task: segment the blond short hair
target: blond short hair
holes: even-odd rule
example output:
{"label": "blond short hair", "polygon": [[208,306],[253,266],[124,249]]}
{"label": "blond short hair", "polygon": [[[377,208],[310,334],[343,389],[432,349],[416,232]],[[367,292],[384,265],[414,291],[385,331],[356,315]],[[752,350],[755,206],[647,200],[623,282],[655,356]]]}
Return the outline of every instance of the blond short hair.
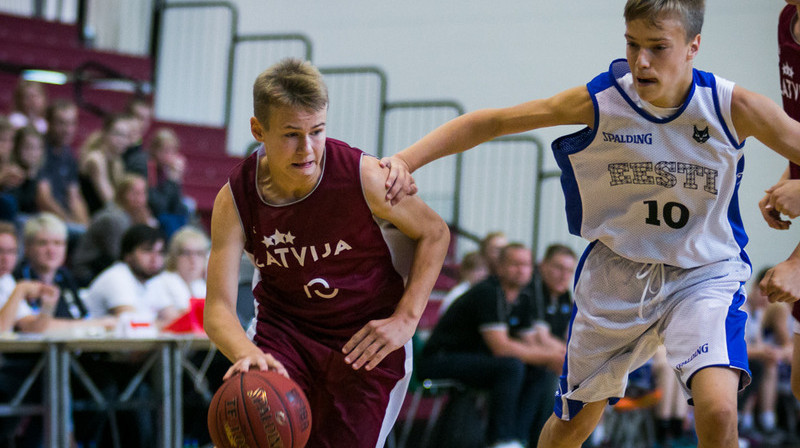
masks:
{"label": "blond short hair", "polygon": [[41,233],[45,232],[62,238],[66,241],[68,233],[66,224],[57,216],[48,212],[42,212],[32,217],[26,221],[23,231],[24,239],[25,243],[28,244]]}
{"label": "blond short hair", "polygon": [[309,62],[293,58],[287,58],[273,65],[259,75],[253,84],[253,98],[254,116],[266,130],[269,124],[270,108],[278,106],[286,106],[314,111],[320,111],[326,108],[328,104],[328,91],[321,74],[318,69]]}
{"label": "blond short hair", "polygon": [[687,42],[702,32],[701,31],[704,19],[705,4],[705,0],[628,0],[625,6],[624,15],[626,22],[630,22],[639,19],[648,20],[651,25],[658,27],[663,15],[669,15],[677,17],[682,24],[685,32]]}
{"label": "blond short hair", "polygon": [[210,241],[205,232],[194,226],[184,226],[175,232],[170,240],[165,261],[165,270],[174,272],[177,268],[177,259],[183,249],[186,242],[191,240],[202,241],[206,252],[210,247]]}

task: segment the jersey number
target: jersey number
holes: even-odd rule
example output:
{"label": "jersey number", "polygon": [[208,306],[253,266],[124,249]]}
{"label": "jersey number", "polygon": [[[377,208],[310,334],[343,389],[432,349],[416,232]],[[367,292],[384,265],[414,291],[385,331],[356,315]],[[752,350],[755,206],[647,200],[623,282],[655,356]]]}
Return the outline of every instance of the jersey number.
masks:
{"label": "jersey number", "polygon": [[[679,229],[683,227],[687,224],[689,217],[689,211],[687,207],[682,204],[675,202],[668,202],[663,206],[662,217],[666,225],[674,229]],[[645,221],[648,224],[659,226],[661,225],[661,221],[658,216],[659,212],[658,201],[644,201],[642,202],[648,206],[648,215]],[[677,219],[675,216],[677,213]]]}

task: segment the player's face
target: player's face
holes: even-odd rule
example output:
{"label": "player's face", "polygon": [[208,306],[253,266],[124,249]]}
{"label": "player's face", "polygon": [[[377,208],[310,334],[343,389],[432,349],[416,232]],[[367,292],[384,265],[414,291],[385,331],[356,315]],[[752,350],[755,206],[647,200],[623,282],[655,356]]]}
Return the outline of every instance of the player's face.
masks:
{"label": "player's face", "polygon": [[644,19],[638,19],[626,23],[627,59],[633,76],[634,86],[640,98],[658,107],[677,107],[681,105],[689,92],[692,81],[692,62],[699,48],[700,38],[699,34],[687,42],[683,25],[678,19],[670,16],[664,16],[659,19],[655,25]]}
{"label": "player's face", "polygon": [[519,248],[517,249],[509,249],[499,261],[498,270],[498,275],[500,276],[501,282],[509,286],[520,288],[524,286],[531,280],[533,269],[532,257],[531,252],[527,249]]}
{"label": "player's face", "polygon": [[48,232],[40,232],[33,237],[27,245],[27,255],[29,260],[35,269],[41,274],[47,272],[54,272],[64,264],[66,257],[66,239],[64,235],[60,235]]}
{"label": "player's face", "polygon": [[270,108],[269,127],[265,129],[255,118],[251,118],[251,131],[256,139],[264,144],[271,178],[285,189],[295,189],[315,185],[321,174],[326,136],[326,124],[327,110],[312,111],[286,106],[279,106]]}
{"label": "player's face", "polygon": [[560,295],[568,291],[570,287],[575,270],[576,264],[576,259],[567,254],[559,254],[551,257],[550,259],[542,261],[540,268],[543,280],[549,291],[553,294]]}

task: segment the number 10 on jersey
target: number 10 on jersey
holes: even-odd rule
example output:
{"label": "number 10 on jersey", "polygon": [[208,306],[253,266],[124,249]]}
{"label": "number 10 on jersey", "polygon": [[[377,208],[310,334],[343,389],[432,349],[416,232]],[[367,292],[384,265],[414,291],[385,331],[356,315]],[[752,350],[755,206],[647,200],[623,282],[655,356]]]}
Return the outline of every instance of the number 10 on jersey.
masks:
{"label": "number 10 on jersey", "polygon": [[680,203],[676,202],[666,202],[663,207],[659,207],[658,201],[652,200],[643,202],[648,208],[648,213],[645,222],[651,225],[660,226],[663,221],[668,226],[674,229],[679,229],[683,227],[687,224],[689,217],[689,211],[687,207]]}

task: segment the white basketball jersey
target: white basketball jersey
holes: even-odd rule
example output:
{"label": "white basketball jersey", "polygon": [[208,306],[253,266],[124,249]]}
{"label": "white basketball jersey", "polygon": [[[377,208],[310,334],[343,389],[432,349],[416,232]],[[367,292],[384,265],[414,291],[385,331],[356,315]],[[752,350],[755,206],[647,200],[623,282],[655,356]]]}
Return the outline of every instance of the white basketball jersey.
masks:
{"label": "white basketball jersey", "polygon": [[609,71],[596,77],[587,86],[594,102],[595,126],[557,139],[551,146],[562,173],[561,180],[566,200],[566,209],[570,232],[591,241],[599,240],[619,255],[642,263],[660,263],[689,268],[740,256],[747,260],[743,250],[747,240],[739,213],[737,193],[744,165],[744,158],[730,119],[730,103],[734,84],[710,73],[694,70],[692,88],[683,106],[667,118],[658,118],[646,113],[626,91],[633,92],[629,66],[625,60],[612,61]]}

